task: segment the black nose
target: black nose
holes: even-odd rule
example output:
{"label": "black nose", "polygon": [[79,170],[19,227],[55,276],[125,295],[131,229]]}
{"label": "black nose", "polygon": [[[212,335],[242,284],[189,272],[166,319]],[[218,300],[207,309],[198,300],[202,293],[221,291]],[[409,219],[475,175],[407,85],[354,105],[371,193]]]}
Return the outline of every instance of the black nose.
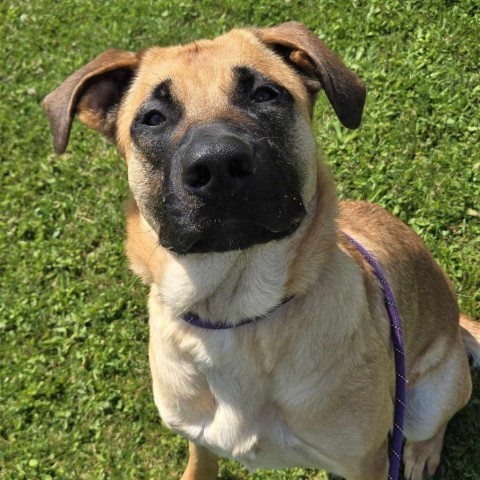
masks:
{"label": "black nose", "polygon": [[223,135],[219,136],[209,136],[191,143],[185,152],[182,161],[182,181],[185,189],[194,194],[200,196],[216,195],[220,193],[234,195],[240,193],[247,185],[251,176],[255,174],[256,164],[254,155],[251,146],[235,135]]}

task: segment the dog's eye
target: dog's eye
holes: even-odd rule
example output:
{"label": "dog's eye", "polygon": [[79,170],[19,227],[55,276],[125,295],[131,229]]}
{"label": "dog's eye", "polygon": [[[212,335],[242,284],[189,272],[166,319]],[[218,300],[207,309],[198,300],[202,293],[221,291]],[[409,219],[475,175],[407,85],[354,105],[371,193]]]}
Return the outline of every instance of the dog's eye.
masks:
{"label": "dog's eye", "polygon": [[156,110],[152,110],[146,114],[144,118],[143,123],[150,126],[157,126],[162,123],[166,120],[166,117],[160,112]]}
{"label": "dog's eye", "polygon": [[275,98],[278,94],[273,88],[267,87],[260,87],[255,90],[255,91],[252,98],[253,102],[257,103],[261,103],[266,102]]}

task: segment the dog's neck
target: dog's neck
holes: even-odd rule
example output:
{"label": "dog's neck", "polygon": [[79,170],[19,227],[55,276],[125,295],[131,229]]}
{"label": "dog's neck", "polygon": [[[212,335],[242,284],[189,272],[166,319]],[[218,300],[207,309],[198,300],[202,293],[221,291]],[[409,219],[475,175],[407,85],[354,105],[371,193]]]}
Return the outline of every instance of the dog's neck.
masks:
{"label": "dog's neck", "polygon": [[[133,269],[149,283],[154,284],[154,289],[160,300],[172,310],[173,315],[180,315],[190,310],[212,322],[223,322],[233,325],[244,319],[264,314],[290,296],[304,293],[318,277],[325,261],[336,247],[336,223],[337,203],[333,182],[325,165],[319,164],[316,194],[308,206],[306,218],[295,233],[286,239],[252,247],[247,250],[205,254],[175,255],[161,248],[149,246],[151,253],[139,255],[146,246],[133,245],[128,240],[127,250]],[[130,215],[128,231],[141,228],[141,215],[135,222],[134,213]],[[145,237],[150,236],[146,230]]]}

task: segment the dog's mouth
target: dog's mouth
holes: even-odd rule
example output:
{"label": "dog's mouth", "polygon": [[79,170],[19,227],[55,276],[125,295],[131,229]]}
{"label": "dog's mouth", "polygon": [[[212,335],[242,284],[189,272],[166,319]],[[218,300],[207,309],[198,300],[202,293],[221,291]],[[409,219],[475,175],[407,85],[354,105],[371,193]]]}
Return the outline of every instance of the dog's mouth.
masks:
{"label": "dog's mouth", "polygon": [[222,252],[236,250],[244,250],[255,245],[262,244],[285,238],[293,234],[299,227],[306,215],[305,208],[295,214],[297,215],[279,215],[268,218],[246,218],[218,217],[207,219],[200,219],[187,225],[179,226],[170,232],[160,229],[159,238],[160,244],[166,248],[179,254]]}

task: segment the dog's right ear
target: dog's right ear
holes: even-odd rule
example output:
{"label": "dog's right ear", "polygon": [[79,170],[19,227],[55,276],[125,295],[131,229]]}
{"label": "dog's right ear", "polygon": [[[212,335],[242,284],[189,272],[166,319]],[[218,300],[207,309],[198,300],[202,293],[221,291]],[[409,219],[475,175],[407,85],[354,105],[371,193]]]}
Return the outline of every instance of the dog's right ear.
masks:
{"label": "dog's right ear", "polygon": [[116,116],[121,100],[131,82],[139,63],[139,55],[132,52],[111,49],[103,53],[67,78],[62,84],[45,98],[43,103],[51,126],[54,148],[57,154],[62,154],[67,146],[74,115],[78,112],[80,121],[90,127],[100,132],[110,139],[115,138]]}

